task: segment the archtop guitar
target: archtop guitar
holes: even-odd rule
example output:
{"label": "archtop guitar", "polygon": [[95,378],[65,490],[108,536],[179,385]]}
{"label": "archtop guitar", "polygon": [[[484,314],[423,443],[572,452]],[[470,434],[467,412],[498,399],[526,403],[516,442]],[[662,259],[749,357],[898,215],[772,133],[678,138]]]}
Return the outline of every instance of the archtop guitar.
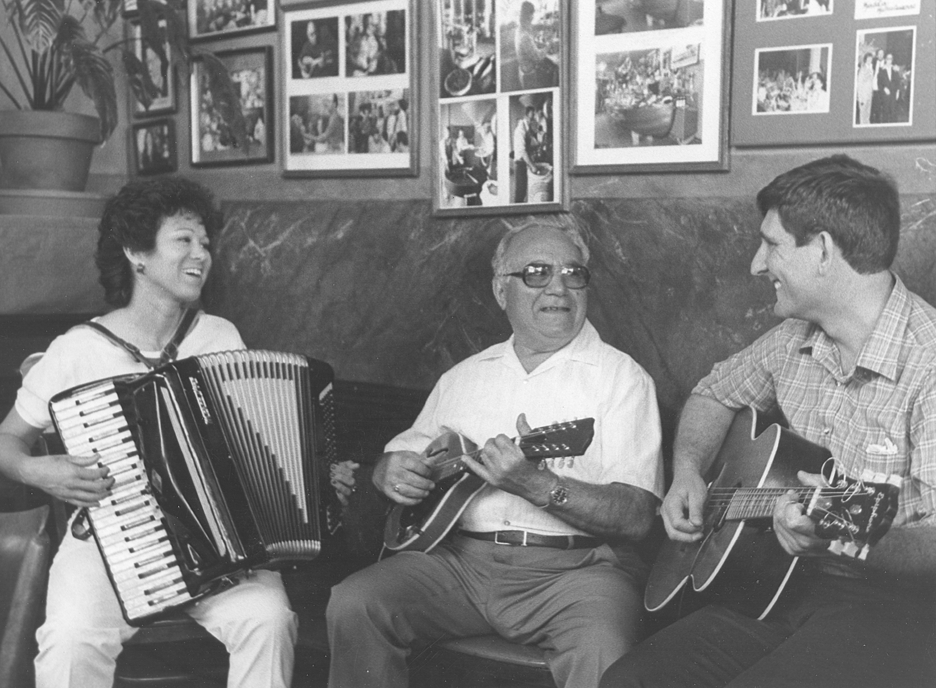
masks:
{"label": "archtop guitar", "polygon": [[[415,506],[394,505],[385,523],[384,544],[389,551],[429,551],[446,535],[470,502],[487,483],[468,469],[462,460],[466,454],[475,458],[480,454],[479,448],[468,439],[454,432],[446,432],[432,442],[423,453],[432,463],[432,473],[429,477],[436,486],[425,499]],[[581,456],[593,440],[594,418],[586,418],[537,428],[517,439],[518,445],[527,459],[540,460],[548,458]]]}
{"label": "archtop guitar", "polygon": [[[841,555],[865,559],[869,549],[886,533],[896,513],[901,477],[865,472],[859,479],[829,476],[830,452],[777,424],[764,421],[751,407],[737,413],[709,474],[715,476],[709,486],[703,513],[703,538],[693,543],[666,540],[652,568],[645,592],[645,608],[655,612],[672,600],[691,578],[693,591],[710,591],[740,610],[761,619],[768,615],[791,578],[798,561],[783,550],[772,529],[772,516],[777,497],[792,489],[816,525],[816,534],[831,540],[830,550]],[[831,486],[822,488],[801,486],[796,476],[798,470],[825,475]]]}

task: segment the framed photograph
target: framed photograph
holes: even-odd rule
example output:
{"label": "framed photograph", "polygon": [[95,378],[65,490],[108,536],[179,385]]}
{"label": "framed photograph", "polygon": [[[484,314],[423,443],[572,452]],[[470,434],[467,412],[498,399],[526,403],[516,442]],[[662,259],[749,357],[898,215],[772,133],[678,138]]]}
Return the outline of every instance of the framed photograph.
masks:
{"label": "framed photograph", "polygon": [[830,0],[826,3],[759,0],[755,3],[735,3],[735,46],[733,64],[731,144],[738,146],[772,146],[928,140],[936,139],[936,90],[916,78],[919,66],[936,64],[936,0]]}
{"label": "framed photograph", "polygon": [[912,127],[914,91],[916,26],[908,26],[857,32],[855,58],[856,68],[854,86],[855,117],[853,123],[855,127]]}
{"label": "framed photograph", "polygon": [[[142,85],[142,89],[148,93],[149,103],[142,102],[139,97],[134,97],[134,117],[142,117],[163,114],[171,114],[177,112],[175,71],[171,64],[171,47],[167,39],[163,41],[162,50],[165,59],[142,38],[142,33],[138,22],[131,22],[130,26],[135,55],[145,67],[149,82]],[[160,20],[160,29],[164,32],[165,20]]]}
{"label": "framed photograph", "polygon": [[573,174],[594,174],[686,171],[723,171],[728,169],[727,126],[731,3],[724,0],[658,1],[635,3],[618,0],[584,0],[577,3],[574,13],[573,78]]}
{"label": "framed photograph", "polygon": [[568,20],[566,4],[557,0],[433,0],[435,60],[432,65],[434,149],[434,210],[437,215],[555,212],[568,209],[568,183],[563,173],[565,152],[563,137],[565,114],[562,106],[566,77],[564,69]]}
{"label": "framed photograph", "polygon": [[187,7],[189,33],[190,39],[211,39],[272,29],[276,27],[276,8],[273,0],[188,0]]}
{"label": "framed photograph", "polygon": [[156,120],[133,124],[131,128],[132,148],[134,155],[134,168],[137,175],[148,175],[173,172],[177,170],[177,160],[174,122],[170,117]]}
{"label": "framed photograph", "polygon": [[284,38],[281,42],[282,113],[284,154],[284,176],[416,176],[418,166],[416,104],[415,54],[416,0],[371,0],[364,2],[327,3],[321,7],[283,8]]}
{"label": "framed photograph", "polygon": [[823,113],[828,113],[830,104],[828,81],[833,44],[818,44],[759,49],[755,52],[757,81],[752,89],[751,111],[753,116],[793,115]]}
{"label": "framed photograph", "polygon": [[240,148],[213,102],[208,85],[208,74],[202,59],[196,59],[193,63],[190,91],[191,163],[193,167],[231,165],[272,162],[274,158],[273,132],[274,128],[272,82],[272,47],[263,47],[219,52],[215,54],[226,67],[233,81],[239,88],[241,109],[246,123],[247,139],[246,150]]}
{"label": "framed photograph", "polygon": [[793,19],[800,17],[828,14],[833,13],[835,0],[756,0],[757,6],[757,21],[767,21]]}

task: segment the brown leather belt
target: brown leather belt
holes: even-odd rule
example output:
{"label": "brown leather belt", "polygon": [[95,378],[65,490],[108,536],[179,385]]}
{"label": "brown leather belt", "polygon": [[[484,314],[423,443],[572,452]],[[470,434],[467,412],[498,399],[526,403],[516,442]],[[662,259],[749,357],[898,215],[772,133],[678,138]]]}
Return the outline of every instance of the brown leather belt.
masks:
{"label": "brown leather belt", "polygon": [[490,541],[496,544],[512,546],[529,546],[555,548],[564,550],[596,547],[601,543],[600,538],[580,535],[543,535],[521,530],[514,530],[483,532],[478,532],[459,530],[458,534],[470,538],[485,541]]}

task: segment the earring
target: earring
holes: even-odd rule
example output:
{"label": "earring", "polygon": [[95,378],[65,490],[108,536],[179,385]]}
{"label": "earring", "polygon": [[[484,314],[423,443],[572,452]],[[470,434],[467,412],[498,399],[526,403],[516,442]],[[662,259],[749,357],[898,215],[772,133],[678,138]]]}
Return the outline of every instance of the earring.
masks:
{"label": "earring", "polygon": [[143,263],[140,263],[136,264],[135,269],[136,273],[141,274],[141,275],[145,273],[145,266]]}

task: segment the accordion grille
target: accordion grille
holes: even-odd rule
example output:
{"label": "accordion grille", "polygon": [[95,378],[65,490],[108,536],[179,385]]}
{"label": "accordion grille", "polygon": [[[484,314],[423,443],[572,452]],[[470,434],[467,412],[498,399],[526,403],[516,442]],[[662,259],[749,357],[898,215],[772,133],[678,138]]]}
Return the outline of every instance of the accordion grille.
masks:
{"label": "accordion grille", "polygon": [[304,357],[285,353],[262,351],[233,351],[197,357],[199,367],[221,418],[221,423],[264,546],[271,557],[306,557],[319,551],[321,533],[317,500],[320,467],[315,455],[312,431],[313,400],[309,398],[310,392],[308,362]]}

